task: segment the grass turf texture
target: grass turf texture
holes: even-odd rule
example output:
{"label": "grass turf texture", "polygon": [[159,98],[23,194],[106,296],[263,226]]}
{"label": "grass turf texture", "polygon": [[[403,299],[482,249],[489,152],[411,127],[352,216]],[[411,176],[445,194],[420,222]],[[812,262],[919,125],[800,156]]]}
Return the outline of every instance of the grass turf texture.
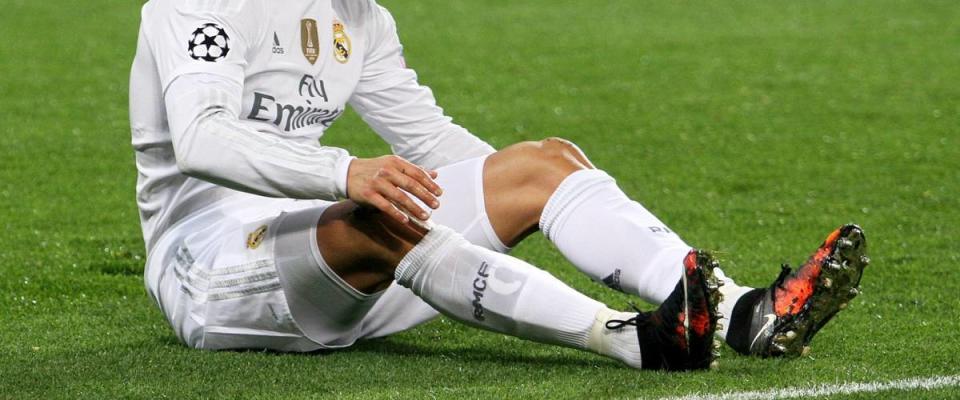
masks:
{"label": "grass turf texture", "polygon": [[[298,398],[335,395],[347,398],[420,397],[645,397],[904,378],[959,373],[957,239],[960,234],[960,136],[960,7],[949,1],[672,2],[430,1],[384,1],[397,18],[408,61],[457,121],[497,146],[554,134],[573,139],[630,194],[654,211],[690,243],[719,252],[727,272],[747,284],[766,285],[777,275],[779,262],[801,262],[831,228],[852,220],[864,225],[874,261],[863,281],[864,294],[816,338],[812,356],[792,361],[741,358],[725,347],[719,372],[675,374],[639,372],[586,353],[540,345],[469,329],[444,318],[388,339],[362,343],[349,350],[322,355],[194,351],[181,346],[145,294],[141,276],[144,253],[134,201],[135,169],[128,137],[127,76],[134,49],[141,2],[88,1],[81,3],[5,0],[0,17],[0,248],[0,398],[151,397],[235,397]],[[584,292],[620,309],[630,300],[582,277],[545,241],[535,236],[513,254],[543,267]],[[351,113],[329,130],[325,143],[346,147],[359,156],[383,155],[388,149]],[[898,397],[957,397],[955,388],[926,392],[894,392]]]}

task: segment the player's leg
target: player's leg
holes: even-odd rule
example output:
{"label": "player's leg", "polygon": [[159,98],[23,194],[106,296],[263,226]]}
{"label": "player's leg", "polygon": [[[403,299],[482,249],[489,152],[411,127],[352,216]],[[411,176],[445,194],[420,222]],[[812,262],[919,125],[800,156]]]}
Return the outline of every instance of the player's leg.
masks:
{"label": "player's leg", "polygon": [[[437,183],[445,190],[440,207],[431,213],[431,221],[456,231],[472,244],[494,251],[503,253],[509,250],[499,239],[493,229],[488,217],[482,195],[485,157],[480,157],[445,166],[438,170]],[[363,320],[361,338],[372,338],[385,336],[408,329],[430,320],[439,315],[437,311],[405,287],[393,283],[383,294]]]}
{"label": "player's leg", "polygon": [[[594,167],[576,145],[560,139],[548,139],[543,141],[520,143],[490,156],[485,166],[483,194],[492,225],[502,241],[512,245],[539,228],[576,267],[594,279],[614,289],[637,295],[653,304],[660,304],[669,295],[672,283],[681,272],[681,261],[691,248],[680,237],[639,203],[627,197],[610,176]],[[770,355],[778,352],[744,348],[743,343],[753,342],[762,326],[758,319],[765,315],[753,311],[762,299],[772,296],[773,289],[763,290],[740,286],[721,273],[724,298],[719,310],[724,317],[718,331],[738,351],[751,354]],[[819,302],[811,305],[821,317],[809,321],[801,331],[810,333],[799,342],[806,344],[817,330],[852,296],[866,262],[860,261],[860,251],[856,257],[834,257],[844,267],[843,284],[832,289],[824,288],[818,291]],[[820,274],[798,273],[807,286],[822,287]],[[779,349],[771,342],[778,336],[766,332],[766,349]],[[787,334],[789,324],[776,324],[777,332]],[[737,328],[732,335],[728,330],[732,317]],[[790,354],[800,354],[796,347],[786,346]],[[793,343],[784,336],[780,340]]]}
{"label": "player's leg", "polygon": [[[433,221],[462,233],[472,243],[501,252],[510,249],[504,243],[515,244],[538,228],[544,207],[548,202],[561,203],[556,197],[579,199],[573,208],[561,205],[555,208],[566,208],[563,227],[554,229],[558,234],[551,238],[571,261],[590,276],[618,290],[638,295],[658,305],[670,294],[681,271],[680,262],[692,248],[639,204],[628,199],[605,173],[596,169],[577,147],[562,139],[548,139],[541,142],[531,142],[514,145],[488,157],[469,160],[439,169],[438,182],[445,191],[440,208],[430,217]],[[377,302],[364,321],[364,337],[384,336],[419,324],[435,316],[436,312],[404,288],[393,285],[383,296],[391,301]],[[734,299],[751,288],[738,288],[731,282],[725,287],[728,297]],[[725,302],[721,304],[722,314],[728,315],[733,306],[733,302]],[[589,226],[572,228],[583,222],[590,222]],[[562,185],[568,188],[563,193],[556,188]],[[576,186],[585,184],[589,188],[583,191]],[[592,178],[602,178],[598,185]],[[572,214],[574,221],[565,223]]]}
{"label": "player's leg", "polygon": [[653,304],[660,304],[670,293],[682,270],[682,261],[691,249],[676,233],[639,203],[629,198],[606,172],[596,169],[576,145],[561,139],[552,138],[537,142],[524,142],[505,148],[487,159],[484,175],[484,197],[492,226],[502,241],[511,246],[538,229],[582,272],[616,290],[636,295]]}
{"label": "player's leg", "polygon": [[[349,202],[330,207],[317,224],[317,243],[323,268],[334,272],[347,289],[372,296],[389,286],[394,279],[449,317],[472,326],[535,341],[592,351],[615,358],[635,367],[678,369],[704,368],[713,360],[710,345],[715,322],[716,291],[707,281],[712,278],[711,270],[692,259],[686,274],[676,283],[674,299],[656,313],[639,315],[616,312],[570,288],[549,274],[522,261],[472,244],[448,228],[437,225],[428,232],[401,225],[376,213],[356,208]],[[290,305],[295,319],[311,311],[309,307],[298,311],[295,299]],[[692,321],[703,322],[680,335],[676,333],[678,328],[686,328]],[[641,352],[647,361],[641,365]],[[281,269],[281,276],[288,273]]]}
{"label": "player's leg", "polygon": [[[327,347],[339,347],[350,343],[331,341],[322,346],[304,335],[292,318],[278,277],[277,264],[288,261],[276,258],[278,248],[282,254],[291,253],[283,249],[297,246],[302,238],[311,238],[310,230],[298,232],[290,227],[291,215],[319,215],[328,202],[298,202],[287,199],[269,199],[256,196],[236,195],[183,218],[165,232],[149,252],[145,274],[145,281],[148,291],[181,341],[189,347],[212,350],[225,349],[269,349],[279,351],[311,351]],[[309,251],[310,246],[299,246]]]}

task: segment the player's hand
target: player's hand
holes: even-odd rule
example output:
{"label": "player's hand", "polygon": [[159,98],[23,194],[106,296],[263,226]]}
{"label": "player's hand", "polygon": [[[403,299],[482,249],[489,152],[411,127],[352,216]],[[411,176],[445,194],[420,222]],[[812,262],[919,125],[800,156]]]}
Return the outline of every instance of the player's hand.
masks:
{"label": "player's hand", "polygon": [[357,158],[352,161],[349,167],[347,181],[347,197],[360,205],[375,208],[404,224],[409,222],[408,214],[422,220],[429,219],[429,213],[416,204],[406,193],[410,193],[432,209],[436,209],[440,206],[437,197],[442,194],[442,190],[434,180],[438,174],[434,171],[428,172],[400,157],[391,155],[370,159]]}

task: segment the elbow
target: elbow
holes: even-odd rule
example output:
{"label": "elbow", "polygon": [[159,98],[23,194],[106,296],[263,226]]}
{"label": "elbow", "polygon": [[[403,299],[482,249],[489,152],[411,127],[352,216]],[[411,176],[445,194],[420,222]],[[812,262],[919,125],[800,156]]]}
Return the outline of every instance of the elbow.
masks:
{"label": "elbow", "polygon": [[201,115],[189,125],[183,128],[179,135],[175,134],[172,142],[177,167],[182,174],[201,179],[212,176],[216,157],[213,157],[209,150],[218,147],[219,143],[214,140],[210,131],[215,128],[211,123],[216,121],[216,114]]}
{"label": "elbow", "polygon": [[174,142],[174,152],[176,161],[176,165],[180,173],[188,176],[202,179],[211,176],[213,166],[211,154],[199,151],[203,146],[199,143],[191,143],[190,145]]}
{"label": "elbow", "polygon": [[187,156],[182,156],[178,154],[176,158],[176,164],[179,171],[184,175],[196,178],[202,178],[209,175],[209,171],[208,167],[195,157]]}

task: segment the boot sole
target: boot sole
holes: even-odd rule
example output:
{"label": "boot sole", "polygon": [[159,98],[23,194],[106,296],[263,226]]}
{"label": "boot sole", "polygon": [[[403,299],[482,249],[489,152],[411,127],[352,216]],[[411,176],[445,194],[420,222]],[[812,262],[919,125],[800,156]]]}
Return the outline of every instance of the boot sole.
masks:
{"label": "boot sole", "polygon": [[710,356],[707,365],[710,369],[717,369],[719,365],[718,360],[720,352],[721,343],[714,333],[720,328],[719,321],[722,317],[719,312],[718,307],[723,298],[719,288],[724,284],[715,274],[714,269],[719,267],[719,263],[708,252],[697,251],[697,264],[699,265],[700,281],[703,285],[702,289],[705,291],[710,315],[710,325],[707,336],[711,342]]}
{"label": "boot sole", "polygon": [[866,254],[866,240],[861,228],[853,223],[839,228],[839,234],[832,240],[830,254],[820,262],[821,271],[816,283],[814,291],[801,311],[793,318],[778,327],[768,350],[769,354],[790,357],[806,356],[810,350],[809,344],[816,333],[840,311],[846,308],[852,299],[860,294],[860,282],[864,270],[870,262]]}

